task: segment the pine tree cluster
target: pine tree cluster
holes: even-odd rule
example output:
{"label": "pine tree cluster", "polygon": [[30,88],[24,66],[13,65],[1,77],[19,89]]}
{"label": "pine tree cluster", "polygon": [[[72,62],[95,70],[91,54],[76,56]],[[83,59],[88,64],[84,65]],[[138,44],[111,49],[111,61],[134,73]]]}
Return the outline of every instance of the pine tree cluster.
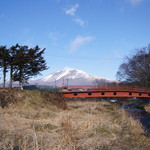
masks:
{"label": "pine tree cluster", "polygon": [[30,48],[27,46],[22,46],[18,44],[14,45],[16,46],[12,46],[9,48],[6,47],[8,46],[0,46],[0,68],[2,68],[3,80],[3,88],[5,88],[6,84],[6,75],[9,70],[10,74],[10,78],[9,87],[12,88],[12,82],[14,81],[18,81],[19,83],[19,87],[21,87],[23,83],[27,82],[28,79],[39,74],[40,74],[40,72],[45,70],[49,68],[46,66],[46,62],[43,56],[44,52],[45,52],[45,48],[43,49],[39,48],[39,46],[35,46],[34,48]]}

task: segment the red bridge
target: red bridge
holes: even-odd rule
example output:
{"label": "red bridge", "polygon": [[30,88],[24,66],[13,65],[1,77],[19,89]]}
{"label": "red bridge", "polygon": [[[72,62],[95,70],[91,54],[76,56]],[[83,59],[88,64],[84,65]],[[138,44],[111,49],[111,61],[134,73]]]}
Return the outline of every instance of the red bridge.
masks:
{"label": "red bridge", "polygon": [[150,88],[140,87],[135,86],[131,86],[113,85],[104,85],[100,86],[71,86],[63,87],[63,90],[62,90],[64,97],[144,97],[142,98],[146,97],[146,98],[150,97]]}

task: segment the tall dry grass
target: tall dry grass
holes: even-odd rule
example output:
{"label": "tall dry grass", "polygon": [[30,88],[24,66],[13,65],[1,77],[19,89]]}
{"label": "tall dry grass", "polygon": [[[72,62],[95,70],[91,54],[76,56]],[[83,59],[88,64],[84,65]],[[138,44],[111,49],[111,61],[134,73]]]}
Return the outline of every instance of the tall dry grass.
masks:
{"label": "tall dry grass", "polygon": [[[10,104],[8,108],[0,109],[0,148],[7,149],[12,149],[16,148],[24,150],[129,150],[133,149],[142,150],[148,150],[150,143],[150,139],[143,135],[144,132],[142,127],[138,120],[134,120],[130,115],[116,105],[111,104],[106,102],[87,102],[75,101],[67,102],[67,109],[61,109],[53,105],[46,100],[43,101],[43,96],[41,99],[41,94],[37,92],[26,93],[22,92],[24,93],[19,93],[20,101],[14,104]],[[29,94],[31,96],[26,96]]]}

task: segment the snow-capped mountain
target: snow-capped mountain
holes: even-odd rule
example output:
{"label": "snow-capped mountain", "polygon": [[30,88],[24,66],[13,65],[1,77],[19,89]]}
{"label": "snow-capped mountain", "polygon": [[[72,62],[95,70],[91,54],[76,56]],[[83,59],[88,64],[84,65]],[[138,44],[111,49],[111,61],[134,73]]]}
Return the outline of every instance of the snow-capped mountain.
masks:
{"label": "snow-capped mountain", "polygon": [[53,86],[62,86],[63,83],[65,86],[70,85],[94,85],[95,80],[106,80],[106,82],[111,82],[113,81],[104,78],[89,74],[83,71],[79,70],[66,67],[64,69],[53,73],[45,77],[38,79],[33,79],[29,81],[29,84],[48,85]]}

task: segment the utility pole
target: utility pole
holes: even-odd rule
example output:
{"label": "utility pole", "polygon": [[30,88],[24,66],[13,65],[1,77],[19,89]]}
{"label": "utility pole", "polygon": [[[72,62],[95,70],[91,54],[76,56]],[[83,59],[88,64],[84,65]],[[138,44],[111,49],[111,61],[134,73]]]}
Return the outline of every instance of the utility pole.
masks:
{"label": "utility pole", "polygon": [[56,78],[55,80],[55,89],[56,87]]}
{"label": "utility pole", "polygon": [[64,77],[62,83],[62,89],[64,86]]}
{"label": "utility pole", "polygon": [[68,78],[67,80],[67,88],[68,86]]}

